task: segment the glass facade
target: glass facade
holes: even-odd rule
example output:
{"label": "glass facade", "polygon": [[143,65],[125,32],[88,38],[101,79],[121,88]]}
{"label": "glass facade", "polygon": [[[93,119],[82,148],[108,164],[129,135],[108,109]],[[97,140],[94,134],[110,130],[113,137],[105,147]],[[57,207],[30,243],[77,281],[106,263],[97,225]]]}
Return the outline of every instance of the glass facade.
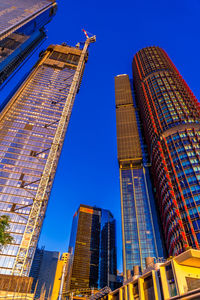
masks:
{"label": "glass facade", "polygon": [[122,220],[123,248],[123,259],[124,277],[126,280],[127,271],[132,271],[134,266],[140,266],[142,270],[145,268],[145,257],[163,257],[163,250],[157,217],[149,172],[149,166],[146,146],[143,141],[140,120],[135,100],[132,94],[132,87],[128,75],[118,75],[115,79],[116,109],[117,123],[117,136],[118,158],[120,169],[121,206]]}
{"label": "glass facade", "polygon": [[3,1],[0,5],[0,14],[1,18],[0,23],[0,84],[2,84],[6,79],[19,65],[33,50],[41,41],[45,36],[44,26],[50,21],[55,13],[56,9],[56,4],[48,1],[35,1],[34,6],[32,1]]}
{"label": "glass facade", "polygon": [[[0,272],[4,274],[12,274],[14,269],[16,258],[20,247],[27,248],[27,239],[32,239],[27,258],[26,276],[28,275],[45,213],[58,160],[60,154],[65,133],[70,117],[72,106],[71,102],[67,102],[69,91],[76,71],[77,65],[73,60],[74,57],[80,57],[82,51],[78,49],[65,46],[50,46],[38,63],[28,78],[10,100],[0,116],[0,207],[0,215],[7,214],[10,218],[10,231],[14,239],[13,243],[2,249],[0,257]],[[54,139],[57,132],[58,125],[62,116],[64,108],[67,107],[67,114],[62,132],[62,138],[57,149],[57,155],[54,164],[54,168],[48,178],[48,183],[45,187],[44,198],[41,194],[39,203],[34,204],[37,198],[37,194],[44,176],[44,172],[51,149],[55,143]],[[36,226],[32,235],[25,233],[25,230],[29,221],[34,205],[40,205],[38,209],[40,213],[35,215],[36,221]],[[53,57],[54,49],[56,53],[59,52],[65,57],[71,55],[71,59],[64,63]]]}
{"label": "glass facade", "polygon": [[101,210],[101,221],[100,234],[99,257],[99,278],[98,287],[101,288],[108,286],[113,290],[117,288],[116,283],[117,266],[116,265],[116,222],[112,215],[109,211],[102,209]]}
{"label": "glass facade", "polygon": [[136,169],[120,170],[121,178],[121,183],[123,207],[124,231],[126,259],[126,266],[127,270],[132,270],[133,266],[136,265],[142,266],[142,268],[145,268],[145,257],[159,257],[153,224],[152,215],[150,204],[149,193],[147,185],[146,178],[145,169],[141,168],[142,169]]}
{"label": "glass facade", "polygon": [[30,272],[30,277],[33,277],[33,281],[32,290],[33,294],[35,290],[35,298],[38,299],[40,298],[41,294],[43,294],[44,288],[45,286],[45,298],[51,297],[52,296],[52,292],[55,280],[56,271],[60,257],[60,253],[55,251],[49,251],[42,249],[37,248],[35,254]]}
{"label": "glass facade", "polygon": [[73,218],[69,248],[69,252],[72,256],[72,259],[70,275],[70,281],[67,290],[74,290],[78,288],[82,289],[87,288],[101,288],[108,286],[114,290],[116,287],[116,255],[115,232],[115,220],[110,212],[106,210],[94,207],[84,205],[80,205],[79,209],[75,214]]}
{"label": "glass facade", "polygon": [[136,93],[136,98],[140,108],[141,115],[144,125],[147,144],[152,163],[152,171],[158,204],[163,225],[163,230],[169,255],[176,255],[187,249],[188,246],[199,249],[200,245],[200,179],[199,158],[200,146],[199,142],[200,128],[200,112],[199,103],[164,50],[158,47],[149,47],[141,50],[136,54],[133,60],[133,66],[134,82]]}
{"label": "glass facade", "polygon": [[43,0],[7,0],[1,0],[0,9],[0,39],[4,38],[21,27],[26,24],[31,20],[50,7],[52,7],[52,3],[55,1]]}

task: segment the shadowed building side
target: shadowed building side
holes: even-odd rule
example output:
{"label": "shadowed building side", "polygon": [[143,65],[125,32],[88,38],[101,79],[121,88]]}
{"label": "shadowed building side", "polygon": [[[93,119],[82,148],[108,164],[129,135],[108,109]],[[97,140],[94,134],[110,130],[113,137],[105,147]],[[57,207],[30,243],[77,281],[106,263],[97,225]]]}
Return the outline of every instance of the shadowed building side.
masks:
{"label": "shadowed building side", "polygon": [[30,277],[34,278],[32,287],[32,291],[33,293],[35,289],[35,297],[39,298],[44,291],[45,297],[51,296],[54,284],[55,277],[58,266],[60,255],[60,253],[55,251],[49,251],[42,249],[37,249],[34,257],[30,273]]}

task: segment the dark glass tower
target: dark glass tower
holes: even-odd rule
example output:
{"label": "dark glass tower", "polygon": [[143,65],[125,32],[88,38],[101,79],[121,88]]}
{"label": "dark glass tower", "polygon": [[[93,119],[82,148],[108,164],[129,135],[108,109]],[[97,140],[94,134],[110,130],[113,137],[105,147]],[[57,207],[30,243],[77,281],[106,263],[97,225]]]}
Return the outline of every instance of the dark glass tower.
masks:
{"label": "dark glass tower", "polygon": [[117,137],[118,159],[120,170],[121,205],[123,245],[123,265],[124,277],[126,280],[127,271],[133,269],[133,266],[141,266],[141,270],[145,268],[145,257],[163,257],[163,253],[157,218],[149,173],[149,164],[147,159],[147,155],[144,143],[141,134],[141,126],[137,108],[133,96],[131,86],[128,75],[117,75],[115,79],[116,112],[117,130]]}
{"label": "dark glass tower", "polygon": [[56,251],[49,251],[42,249],[37,248],[34,257],[30,272],[30,277],[33,277],[32,293],[35,289],[36,288],[35,294],[35,298],[39,298],[41,296],[41,292],[45,289],[45,297],[47,298],[51,296],[52,296],[52,292],[54,284],[55,276],[58,263],[58,262],[60,258],[60,253]]}
{"label": "dark glass tower", "polygon": [[158,47],[149,47],[141,50],[136,54],[133,60],[133,75],[137,101],[139,105],[145,133],[148,149],[152,164],[152,173],[156,190],[157,201],[163,226],[163,230],[169,255],[176,255],[183,251],[189,246],[199,249],[200,245],[200,141],[200,108],[197,100],[164,50]]}
{"label": "dark glass tower", "polygon": [[28,0],[14,0],[10,1],[6,0],[1,0],[0,11],[0,84],[2,84],[6,79],[22,62],[35,48],[46,36],[44,29],[44,25],[46,25],[52,18],[56,11],[56,4],[54,1],[44,0],[34,0],[36,1]]}
{"label": "dark glass tower", "polygon": [[74,290],[84,288],[101,288],[108,286],[113,289],[115,288],[117,271],[116,268],[116,256],[115,233],[115,220],[109,211],[102,209],[85,205],[80,205],[80,206],[73,218],[69,248],[69,253],[72,254],[72,258],[70,284],[67,290]]}
{"label": "dark glass tower", "polygon": [[13,243],[1,249],[0,260],[0,272],[4,274],[13,275],[28,276],[45,214],[52,185],[62,147],[69,122],[74,101],[76,94],[79,89],[84,69],[88,56],[87,50],[90,43],[95,41],[95,37],[87,38],[83,49],[62,45],[53,45],[49,46],[33,69],[29,76],[12,97],[0,115],[0,215],[7,214],[10,218],[10,231],[14,239]]}

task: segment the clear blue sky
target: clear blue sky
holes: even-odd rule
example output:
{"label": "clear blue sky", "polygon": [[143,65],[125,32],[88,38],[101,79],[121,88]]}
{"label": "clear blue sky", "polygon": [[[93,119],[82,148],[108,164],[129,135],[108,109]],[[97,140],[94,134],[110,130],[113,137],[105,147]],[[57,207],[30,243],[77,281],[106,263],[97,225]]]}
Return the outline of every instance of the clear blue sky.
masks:
{"label": "clear blue sky", "polygon": [[199,73],[200,68],[199,51],[200,47],[199,26],[200,5],[199,0],[171,0],[165,1],[151,0],[97,1],[64,1],[58,1],[58,9],[57,14],[48,26],[48,39],[43,46],[44,49],[47,45],[65,42],[72,45],[84,40],[84,36],[80,29],[84,28],[97,36],[97,44],[92,44],[89,50],[89,59],[86,66],[80,91],[76,98],[62,153],[59,163],[43,227],[39,245],[44,245],[47,250],[67,251],[71,227],[72,217],[80,203],[97,206],[111,210],[117,220],[118,269],[122,269],[121,225],[120,210],[120,194],[116,139],[114,87],[114,76],[125,73],[131,75],[131,64],[133,56],[138,50],[146,46],[159,46],[165,49],[195,94],[199,98],[200,94]]}

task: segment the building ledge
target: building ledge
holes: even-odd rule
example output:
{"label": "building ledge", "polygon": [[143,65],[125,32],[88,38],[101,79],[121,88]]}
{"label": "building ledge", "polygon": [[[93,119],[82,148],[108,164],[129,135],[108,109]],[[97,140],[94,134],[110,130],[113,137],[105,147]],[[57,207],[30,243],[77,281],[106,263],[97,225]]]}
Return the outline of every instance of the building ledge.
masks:
{"label": "building ledge", "polygon": [[199,267],[200,265],[200,251],[198,250],[193,249],[189,249],[176,257],[174,257],[175,262],[181,265],[196,267]]}

